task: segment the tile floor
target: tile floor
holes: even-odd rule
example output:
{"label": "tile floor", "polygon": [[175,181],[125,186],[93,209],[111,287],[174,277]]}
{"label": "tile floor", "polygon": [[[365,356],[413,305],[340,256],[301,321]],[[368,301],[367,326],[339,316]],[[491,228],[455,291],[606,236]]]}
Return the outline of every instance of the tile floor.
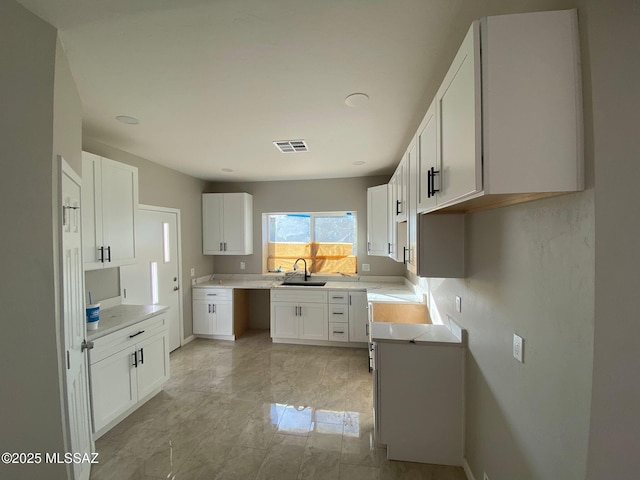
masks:
{"label": "tile floor", "polygon": [[374,446],[373,433],[371,378],[367,368],[367,353],[362,349],[303,346],[272,344],[267,331],[250,331],[234,343],[198,339],[171,354],[171,379],[160,393],[96,442],[100,463],[93,468],[91,478],[97,480],[154,479],[158,478],[182,480],[347,479],[398,479],[467,480],[462,468],[387,461],[385,449]]}

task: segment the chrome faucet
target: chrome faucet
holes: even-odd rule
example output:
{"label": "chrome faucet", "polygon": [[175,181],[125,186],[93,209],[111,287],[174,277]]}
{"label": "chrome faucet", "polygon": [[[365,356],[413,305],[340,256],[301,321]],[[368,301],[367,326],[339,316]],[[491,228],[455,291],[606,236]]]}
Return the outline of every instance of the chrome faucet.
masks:
{"label": "chrome faucet", "polygon": [[308,281],[306,280],[310,277],[310,273],[308,273],[307,268],[306,260],[303,258],[299,258],[294,262],[293,266],[293,270],[296,271],[297,269],[297,265],[298,261],[302,260],[304,263],[305,270],[304,273],[304,281]]}

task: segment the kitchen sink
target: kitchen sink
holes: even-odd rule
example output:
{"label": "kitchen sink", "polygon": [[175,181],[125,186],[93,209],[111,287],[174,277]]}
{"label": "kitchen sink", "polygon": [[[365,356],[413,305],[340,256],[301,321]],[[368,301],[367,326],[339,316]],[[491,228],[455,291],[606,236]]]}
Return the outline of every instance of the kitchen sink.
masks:
{"label": "kitchen sink", "polygon": [[321,281],[284,281],[280,285],[287,286],[309,286],[320,287],[325,286],[327,282]]}

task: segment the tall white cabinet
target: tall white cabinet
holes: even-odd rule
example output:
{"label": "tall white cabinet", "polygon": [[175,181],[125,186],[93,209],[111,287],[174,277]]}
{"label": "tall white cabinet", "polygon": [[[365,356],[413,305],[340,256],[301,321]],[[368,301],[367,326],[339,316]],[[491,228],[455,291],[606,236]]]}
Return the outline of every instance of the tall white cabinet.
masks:
{"label": "tall white cabinet", "polygon": [[211,193],[202,195],[203,231],[203,255],[248,255],[253,253],[253,235],[252,196],[247,193]]}
{"label": "tall white cabinet", "polygon": [[135,228],[138,205],[138,168],[86,152],[82,152],[82,175],[83,179],[82,202],[83,253],[85,270],[108,268],[134,263],[135,259]]}
{"label": "tall white cabinet", "polygon": [[367,193],[367,254],[373,256],[388,256],[388,238],[387,219],[388,187],[386,184],[368,188]]}

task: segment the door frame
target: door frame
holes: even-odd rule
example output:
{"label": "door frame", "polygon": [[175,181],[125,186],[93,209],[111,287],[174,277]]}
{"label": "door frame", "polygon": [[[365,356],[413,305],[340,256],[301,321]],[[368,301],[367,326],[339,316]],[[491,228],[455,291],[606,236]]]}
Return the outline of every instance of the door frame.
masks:
{"label": "door frame", "polygon": [[182,263],[181,220],[181,213],[180,209],[169,207],[164,207],[145,204],[139,204],[138,206],[139,210],[155,211],[158,212],[176,214],[177,221],[176,236],[177,247],[178,281],[180,291],[178,306],[180,348],[185,344],[184,328],[183,307],[184,300],[183,295],[184,289]]}

